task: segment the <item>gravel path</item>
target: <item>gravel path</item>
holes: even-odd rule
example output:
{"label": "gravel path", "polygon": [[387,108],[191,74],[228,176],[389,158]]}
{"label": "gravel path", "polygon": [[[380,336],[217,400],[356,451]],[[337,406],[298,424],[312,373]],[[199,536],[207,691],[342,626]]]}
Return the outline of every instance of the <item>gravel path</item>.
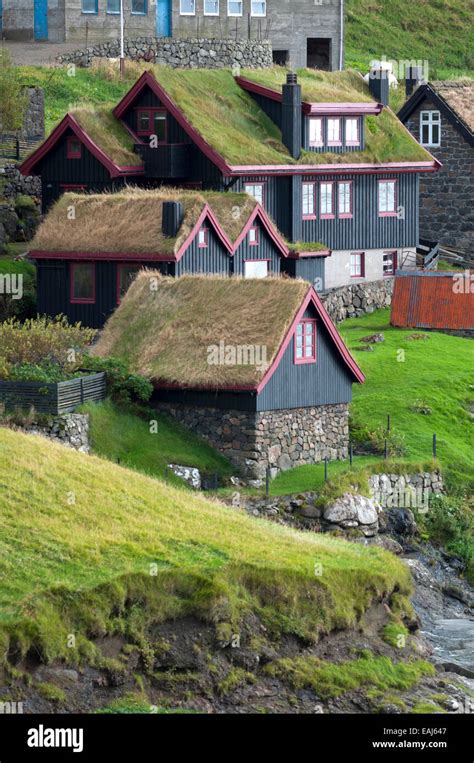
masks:
{"label": "gravel path", "polygon": [[83,47],[79,42],[70,43],[60,43],[22,42],[2,41],[3,47],[10,51],[14,64],[19,65],[55,65],[55,59],[58,55],[62,55],[73,51]]}

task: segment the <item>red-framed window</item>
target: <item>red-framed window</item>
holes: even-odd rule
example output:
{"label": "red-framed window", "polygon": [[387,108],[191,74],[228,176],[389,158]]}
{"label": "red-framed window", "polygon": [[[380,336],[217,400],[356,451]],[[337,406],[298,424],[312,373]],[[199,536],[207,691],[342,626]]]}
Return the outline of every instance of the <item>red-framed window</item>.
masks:
{"label": "red-framed window", "polygon": [[319,188],[319,206],[321,219],[331,219],[335,217],[334,211],[335,207],[334,190],[334,181],[328,182],[321,182]]}
{"label": "red-framed window", "polygon": [[324,132],[323,119],[319,117],[309,117],[309,147],[322,147],[324,144]]}
{"label": "red-framed window", "polygon": [[249,228],[248,237],[249,245],[252,246],[258,246],[259,242],[259,230],[258,226],[255,225]]}
{"label": "red-framed window", "polygon": [[347,117],[345,120],[345,142],[346,146],[360,146],[360,121],[358,117]]}
{"label": "red-framed window", "polygon": [[382,217],[385,216],[397,216],[397,181],[394,179],[380,179],[378,182],[378,215]]}
{"label": "red-framed window", "polygon": [[341,118],[327,118],[327,146],[338,146],[342,145],[341,122]]}
{"label": "red-framed window", "polygon": [[198,232],[198,248],[203,249],[203,248],[207,248],[209,243],[209,232],[208,228],[202,226]]}
{"label": "red-framed window", "polygon": [[270,260],[264,259],[249,259],[244,261],[244,278],[265,278],[269,275],[270,269]]}
{"label": "red-framed window", "polygon": [[351,278],[360,278],[365,277],[365,252],[355,252],[350,254],[350,274]]}
{"label": "red-framed window", "polygon": [[383,252],[383,276],[394,276],[397,268],[397,251]]}
{"label": "red-framed window", "polygon": [[67,139],[67,159],[81,159],[82,155],[82,144],[80,140],[75,136],[69,136]]}
{"label": "red-framed window", "polygon": [[262,182],[250,182],[244,184],[244,192],[251,196],[263,207],[265,203],[265,184]]}
{"label": "red-framed window", "polygon": [[353,214],[352,182],[353,181],[340,181],[338,184],[338,218],[343,219],[352,218]]}
{"label": "red-framed window", "polygon": [[121,263],[117,265],[117,304],[121,304],[120,303],[137,274],[143,267],[141,263]]}
{"label": "red-framed window", "polygon": [[303,219],[316,219],[316,184],[311,182],[304,182],[302,185],[302,215]]}
{"label": "red-framed window", "polygon": [[70,302],[78,304],[93,304],[96,300],[96,268],[94,262],[72,262],[70,265]]}
{"label": "red-framed window", "polygon": [[157,139],[159,143],[167,143],[168,130],[167,111],[163,108],[149,108],[140,108],[136,109],[137,117],[136,123],[138,136],[147,136],[156,135]]}
{"label": "red-framed window", "polygon": [[295,364],[312,363],[316,362],[316,319],[304,319],[298,323],[294,338],[294,360]]}

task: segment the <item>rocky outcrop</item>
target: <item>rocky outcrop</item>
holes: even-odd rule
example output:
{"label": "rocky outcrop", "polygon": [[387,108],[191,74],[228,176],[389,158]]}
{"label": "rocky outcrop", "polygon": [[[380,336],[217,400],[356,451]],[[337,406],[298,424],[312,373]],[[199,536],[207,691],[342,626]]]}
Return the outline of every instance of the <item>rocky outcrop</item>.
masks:
{"label": "rocky outcrop", "polygon": [[188,483],[192,488],[197,490],[201,489],[201,484],[202,484],[200,471],[196,468],[172,464],[169,464],[168,467],[174,475]]}
{"label": "rocky outcrop", "polygon": [[319,295],[329,314],[334,322],[340,322],[348,318],[358,317],[367,313],[371,313],[378,309],[390,306],[393,290],[394,278],[388,277],[382,280],[370,282],[362,282],[332,289],[323,292]]}
{"label": "rocky outcrop", "polygon": [[[134,60],[145,60],[160,64],[168,65],[174,68],[230,68],[238,66],[242,67],[259,68],[272,66],[272,47],[270,41],[265,40],[176,38],[172,39],[149,37],[140,37],[125,40],[125,57]],[[113,40],[56,57],[59,62],[65,64],[74,64],[84,67],[90,66],[94,58],[116,58],[120,56],[120,40]]]}

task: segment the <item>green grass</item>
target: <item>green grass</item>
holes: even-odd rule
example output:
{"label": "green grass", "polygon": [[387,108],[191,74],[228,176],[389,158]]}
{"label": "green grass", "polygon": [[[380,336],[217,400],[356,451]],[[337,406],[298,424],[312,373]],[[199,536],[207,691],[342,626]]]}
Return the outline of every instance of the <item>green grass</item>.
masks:
{"label": "green grass", "polygon": [[[178,486],[187,486],[184,482],[167,470],[168,464],[172,463],[187,466],[193,466],[205,473],[216,473],[221,476],[232,475],[232,468],[228,461],[201,439],[175,422],[152,411],[147,415],[137,415],[137,411],[121,409],[108,400],[102,403],[85,405],[82,410],[90,414],[92,447],[95,454],[154,477],[164,478]],[[157,433],[150,432],[150,421],[157,421]]]}
{"label": "green grass", "polygon": [[470,0],[427,0],[407,6],[406,0],[373,0],[369,4],[364,0],[347,0],[345,40],[346,48],[346,65],[367,68],[371,59],[385,57],[396,61],[418,59],[429,61],[429,79],[444,79],[468,75],[473,76],[474,62],[474,47],[472,19],[472,8]]}
{"label": "green grass", "polygon": [[340,696],[347,692],[361,688],[384,690],[390,689],[407,690],[416,684],[424,676],[434,675],[435,671],[434,667],[425,661],[413,660],[395,663],[388,657],[378,657],[365,650],[363,655],[356,659],[339,663],[323,661],[313,656],[280,659],[268,664],[264,669],[268,674],[282,679],[294,689],[312,689],[323,699]]}
{"label": "green grass", "polygon": [[[394,593],[407,597],[411,591],[410,571],[400,560],[381,549],[352,544],[330,537],[298,532],[245,514],[92,456],[83,455],[40,438],[0,428],[0,638],[3,656],[9,647],[22,654],[33,646],[44,661],[61,657],[71,664],[98,658],[89,636],[118,633],[139,644],[151,623],[184,616],[194,616],[239,634],[243,617],[258,617],[275,638],[289,632],[313,642],[323,632],[354,625],[370,604]],[[314,576],[314,563],[322,563],[323,575]],[[75,645],[68,643],[69,634],[75,634]]]}

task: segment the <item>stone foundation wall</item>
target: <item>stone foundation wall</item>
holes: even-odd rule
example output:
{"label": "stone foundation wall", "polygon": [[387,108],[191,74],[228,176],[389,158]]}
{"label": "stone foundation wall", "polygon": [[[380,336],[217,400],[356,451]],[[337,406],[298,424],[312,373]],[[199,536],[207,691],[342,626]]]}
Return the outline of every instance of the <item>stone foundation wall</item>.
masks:
{"label": "stone foundation wall", "polygon": [[331,318],[336,323],[352,317],[358,317],[367,313],[371,313],[378,309],[390,306],[391,302],[394,284],[394,277],[387,277],[382,280],[370,282],[361,282],[332,289],[322,292],[319,295]]}
{"label": "stone foundation wall", "polygon": [[40,205],[42,188],[41,183],[41,178],[38,176],[23,176],[19,171],[14,164],[7,164],[2,168],[0,168],[0,177],[3,187],[0,195],[7,199],[12,199],[19,195],[25,195],[30,196],[36,201],[39,210]]}
{"label": "stone foundation wall", "polygon": [[40,435],[64,445],[79,451],[88,453],[90,451],[89,434],[89,415],[72,413],[55,417],[51,417],[46,423],[42,418],[40,423],[35,423],[20,428],[27,433]]}
{"label": "stone foundation wall", "polygon": [[[157,64],[165,64],[175,68],[219,68],[239,66],[253,68],[264,68],[272,65],[272,44],[267,40],[203,39],[174,39],[150,37],[140,37],[125,40],[125,58],[140,59],[152,53]],[[60,63],[71,63],[85,67],[90,66],[93,58],[116,58],[120,56],[120,40],[112,40],[57,57]]]}
{"label": "stone foundation wall", "polygon": [[269,467],[273,478],[281,470],[286,470],[296,466],[320,461],[324,459],[343,459],[348,457],[349,429],[348,405],[344,404],[253,413],[159,403],[157,406],[159,410],[176,419],[205,439],[222,454],[248,478],[262,479]]}

